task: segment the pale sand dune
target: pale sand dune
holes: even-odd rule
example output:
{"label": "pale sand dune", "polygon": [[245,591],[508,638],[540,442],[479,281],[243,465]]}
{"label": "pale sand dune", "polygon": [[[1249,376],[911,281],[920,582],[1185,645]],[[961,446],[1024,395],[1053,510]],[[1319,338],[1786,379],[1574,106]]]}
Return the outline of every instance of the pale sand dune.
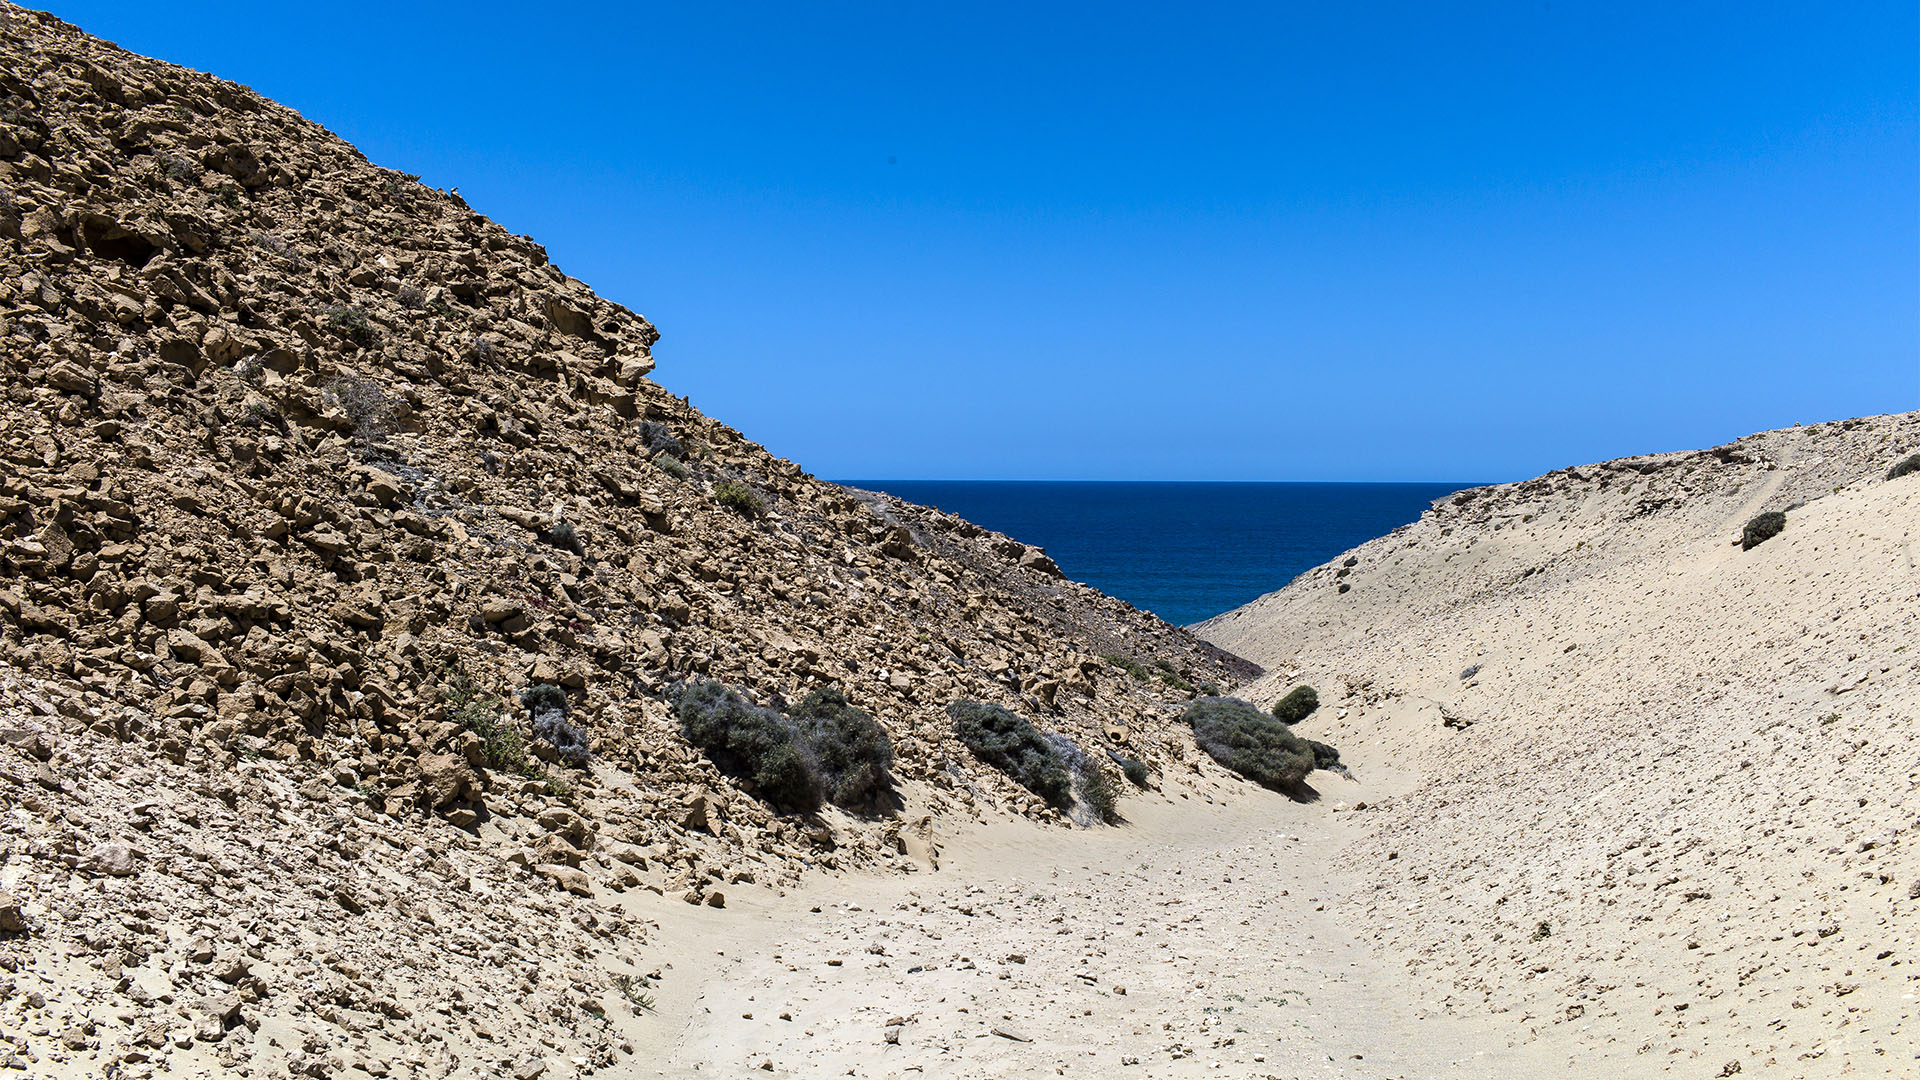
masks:
{"label": "pale sand dune", "polygon": [[[1920,752],[1913,740],[1920,676],[1920,476],[1883,480],[1891,462],[1920,446],[1920,418],[1909,414],[1756,435],[1722,454],[1678,455],[1579,470],[1580,476],[1497,488],[1356,551],[1352,593],[1336,593],[1330,567],[1202,628],[1211,639],[1276,669],[1245,692],[1265,703],[1301,680],[1319,685],[1330,702],[1304,727],[1342,748],[1364,776],[1371,761],[1394,761],[1421,781],[1364,812],[1371,832],[1335,857],[1349,882],[1341,921],[1408,958],[1407,972],[1457,1011],[1499,1014],[1548,1040],[1621,1061],[1630,1074],[1776,1068],[1781,1075],[1916,1074],[1920,853],[1914,846]],[[1752,514],[1800,504],[1782,534],[1748,552],[1729,542]]]}

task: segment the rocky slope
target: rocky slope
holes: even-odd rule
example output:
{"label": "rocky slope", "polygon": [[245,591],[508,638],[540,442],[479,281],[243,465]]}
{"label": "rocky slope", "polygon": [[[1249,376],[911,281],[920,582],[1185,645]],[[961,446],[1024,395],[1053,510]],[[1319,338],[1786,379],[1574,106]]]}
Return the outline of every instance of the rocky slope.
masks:
{"label": "rocky slope", "polygon": [[[0,7],[0,729],[0,1034],[0,1061],[89,1075],[208,1069],[413,1076],[583,1073],[615,1063],[646,973],[641,894],[724,904],[724,888],[785,886],[808,866],[910,868],[936,859],[940,815],[1004,812],[1065,819],[956,747],[941,708],[959,696],[1003,702],[1089,750],[1120,743],[1155,768],[1180,751],[1162,721],[1190,684],[1233,683],[1259,669],[1063,576],[1042,552],[947,515],[816,480],[652,383],[654,327],[559,271],[541,248],[238,85],[126,53],[41,13]],[[676,682],[715,677],[772,702],[838,686],[892,735],[901,805],[878,818],[777,815],[685,743],[666,703]],[[593,756],[582,768],[530,733],[514,695],[542,682],[562,687]],[[505,769],[489,755],[489,730],[522,738],[538,757]],[[1133,675],[1101,656],[1167,664],[1168,678]]]}
{"label": "rocky slope", "polygon": [[[1505,1016],[1519,1036],[1560,1046],[1569,1060],[1632,1074],[1914,1075],[1920,951],[1920,847],[1915,841],[1920,645],[1920,473],[1888,480],[1889,466],[1920,449],[1920,414],[1906,413],[1762,433],[1713,450],[1624,459],[1453,495],[1414,523],[1305,574],[1284,589],[1200,626],[1199,633],[1274,669],[1246,691],[1266,703],[1302,681],[1318,686],[1326,703],[1302,728],[1339,745],[1361,779],[1399,776],[1353,807],[1366,832],[1334,859],[1347,880],[1343,920],[1403,963],[1437,1013]],[[1743,551],[1742,524],[1766,510],[1786,511],[1785,531]]]}

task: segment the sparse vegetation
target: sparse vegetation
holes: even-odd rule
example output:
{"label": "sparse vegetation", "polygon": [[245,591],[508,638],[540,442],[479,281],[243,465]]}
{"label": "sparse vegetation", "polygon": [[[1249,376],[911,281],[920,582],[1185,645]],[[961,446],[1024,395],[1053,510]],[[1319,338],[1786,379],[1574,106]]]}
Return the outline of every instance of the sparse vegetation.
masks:
{"label": "sparse vegetation", "polygon": [[653,465],[674,479],[686,480],[690,474],[689,468],[677,458],[668,453],[663,452],[653,457]]}
{"label": "sparse vegetation", "polygon": [[[1267,787],[1284,791],[1296,790],[1314,768],[1321,755],[1310,742],[1294,734],[1289,727],[1245,701],[1232,698],[1204,698],[1190,704],[1180,719],[1192,726],[1198,746],[1223,766]],[[1337,763],[1337,753],[1327,746],[1325,752]]]}
{"label": "sparse vegetation", "polygon": [[650,1011],[654,1006],[654,997],[647,991],[651,982],[643,977],[620,973],[613,976],[614,985],[635,1009]]}
{"label": "sparse vegetation", "polygon": [[764,502],[750,487],[737,481],[723,480],[716,484],[714,490],[715,501],[721,506],[739,513],[748,518],[756,518],[762,515],[766,509]]}
{"label": "sparse vegetation", "polygon": [[1318,708],[1319,702],[1317,692],[1312,686],[1300,686],[1291,691],[1274,704],[1271,711],[1272,715],[1283,723],[1290,725],[1299,723]]}
{"label": "sparse vegetation", "polygon": [[951,703],[947,708],[956,737],[981,761],[1001,771],[1057,809],[1068,809],[1072,802],[1072,781],[1054,746],[1025,718],[997,705],[962,699]]}
{"label": "sparse vegetation", "polygon": [[1749,550],[1782,532],[1786,524],[1786,515],[1778,511],[1769,511],[1756,516],[1747,522],[1743,531],[1741,543],[1742,550]]}
{"label": "sparse vegetation", "polygon": [[553,684],[539,684],[521,693],[521,704],[528,709],[533,735],[552,746],[557,759],[577,767],[584,767],[591,758],[588,738],[567,719],[569,704],[565,691]]}
{"label": "sparse vegetation", "polygon": [[871,806],[891,789],[894,752],[885,730],[864,711],[851,705],[839,690],[819,689],[810,694],[791,712],[819,770],[827,799],[840,807],[851,809]]}
{"label": "sparse vegetation", "polygon": [[1080,798],[1100,821],[1107,824],[1117,824],[1121,819],[1117,809],[1118,797],[1110,778],[1096,762],[1088,759],[1084,768],[1076,771]]}
{"label": "sparse vegetation", "polygon": [[334,306],[321,309],[320,313],[326,326],[363,348],[369,348],[378,341],[378,331],[363,311],[350,306]]}
{"label": "sparse vegetation", "polygon": [[824,793],[818,770],[788,718],[774,709],[752,703],[736,691],[718,682],[701,680],[682,687],[675,706],[685,735],[694,745],[701,747],[722,771],[750,780],[760,797],[776,805],[799,811],[813,811],[822,804]]}
{"label": "sparse vegetation", "polygon": [[525,735],[503,714],[503,703],[500,698],[482,693],[467,674],[457,668],[450,668],[442,680],[442,695],[447,718],[481,739],[484,759],[490,767],[527,776],[536,776],[539,770],[527,756]]}
{"label": "sparse vegetation", "polygon": [[197,183],[201,174],[200,165],[188,158],[177,156],[170,156],[165,161],[162,167],[163,176],[176,183],[187,184]]}
{"label": "sparse vegetation", "polygon": [[1889,471],[1887,475],[1888,480],[1897,479],[1920,471],[1920,453],[1914,453],[1897,462]]}
{"label": "sparse vegetation", "polygon": [[1162,658],[1154,660],[1151,666],[1117,654],[1101,654],[1101,659],[1113,666],[1127,672],[1130,676],[1143,680],[1156,679],[1178,690],[1190,692],[1194,689],[1180,674],[1171,662]]}
{"label": "sparse vegetation", "polygon": [[1117,760],[1126,779],[1137,787],[1144,789],[1149,786],[1150,774],[1148,767],[1137,759],[1129,757],[1119,757]]}
{"label": "sparse vegetation", "polygon": [[556,523],[544,536],[545,540],[554,547],[580,554],[583,548],[577,530],[570,522],[563,520]]}
{"label": "sparse vegetation", "polygon": [[324,389],[340,407],[353,426],[356,440],[364,450],[393,432],[395,426],[393,401],[381,387],[369,380],[349,375],[344,375],[331,380]]}

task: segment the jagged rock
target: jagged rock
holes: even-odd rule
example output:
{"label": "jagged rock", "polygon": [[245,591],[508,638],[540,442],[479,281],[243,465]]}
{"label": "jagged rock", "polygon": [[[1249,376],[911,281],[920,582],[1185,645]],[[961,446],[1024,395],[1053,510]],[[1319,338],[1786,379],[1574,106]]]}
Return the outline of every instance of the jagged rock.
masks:
{"label": "jagged rock", "polygon": [[432,808],[438,809],[472,797],[476,778],[464,755],[448,754],[427,754],[419,759],[422,795]]}

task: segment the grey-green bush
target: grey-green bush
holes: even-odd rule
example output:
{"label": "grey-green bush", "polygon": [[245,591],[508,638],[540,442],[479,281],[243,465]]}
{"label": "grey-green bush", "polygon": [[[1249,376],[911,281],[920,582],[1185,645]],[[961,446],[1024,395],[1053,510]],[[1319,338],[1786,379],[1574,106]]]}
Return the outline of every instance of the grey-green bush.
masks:
{"label": "grey-green bush", "polygon": [[839,690],[817,689],[801,702],[791,714],[820,771],[826,797],[835,804],[848,809],[869,807],[890,790],[892,781],[890,770],[895,755],[886,731],[864,711],[851,705]]}
{"label": "grey-green bush", "polygon": [[1783,531],[1787,520],[1784,513],[1777,511],[1770,511],[1753,517],[1744,527],[1741,544],[1743,550],[1749,550]]}
{"label": "grey-green bush", "polygon": [[801,811],[817,810],[825,793],[819,770],[790,720],[774,709],[751,703],[733,689],[716,682],[704,680],[688,684],[677,694],[676,710],[688,741],[702,748],[723,772],[751,779],[761,797],[777,805]]}
{"label": "grey-green bush", "polygon": [[1920,471],[1920,453],[1915,453],[1897,462],[1890,470],[1887,475],[1888,480],[1897,479]]}
{"label": "grey-green bush", "polygon": [[1069,809],[1072,804],[1072,783],[1066,768],[1055,749],[1027,719],[1000,706],[963,699],[951,703],[947,709],[956,737],[980,760],[1004,773],[1058,809]]}
{"label": "grey-green bush", "polygon": [[1275,718],[1289,725],[1298,723],[1317,709],[1319,702],[1316,690],[1310,686],[1301,686],[1293,690],[1276,702],[1271,711]]}
{"label": "grey-green bush", "polygon": [[1281,791],[1295,791],[1316,766],[1317,752],[1312,744],[1293,733],[1287,726],[1249,702],[1232,698],[1203,698],[1191,703],[1180,718],[1193,727],[1197,745],[1223,766],[1262,785]]}
{"label": "grey-green bush", "polygon": [[569,704],[564,690],[557,686],[543,683],[530,688],[520,695],[521,704],[528,709],[531,729],[535,737],[551,745],[556,758],[577,767],[584,767],[591,758],[588,736],[567,719]]}
{"label": "grey-green bush", "polygon": [[1340,758],[1338,750],[1330,745],[1313,739],[1303,739],[1314,755],[1314,768],[1319,769],[1331,769],[1340,764]]}

